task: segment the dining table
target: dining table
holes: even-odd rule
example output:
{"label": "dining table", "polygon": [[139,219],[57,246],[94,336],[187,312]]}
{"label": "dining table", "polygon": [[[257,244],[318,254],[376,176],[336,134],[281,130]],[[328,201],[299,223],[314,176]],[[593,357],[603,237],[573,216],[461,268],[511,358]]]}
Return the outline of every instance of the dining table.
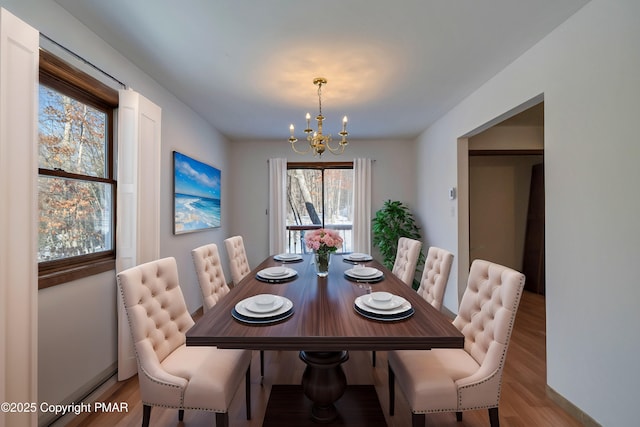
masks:
{"label": "dining table", "polygon": [[[436,348],[463,348],[464,337],[445,315],[434,308],[378,261],[370,257],[352,260],[348,254],[334,253],[331,257],[328,276],[324,277],[317,276],[312,254],[293,255],[283,254],[270,255],[246,276],[210,309],[200,317],[186,334],[186,346],[214,346],[225,349],[237,349],[298,351],[300,359],[306,364],[301,380],[304,395],[312,402],[311,417],[315,422],[326,423],[336,419],[338,413],[334,404],[343,394],[348,384],[341,365],[349,359],[349,350],[385,351],[409,349],[424,350]],[[369,312],[364,303],[379,295],[401,301],[406,309],[391,311],[392,315],[379,315]],[[278,316],[261,315],[256,318],[247,315],[252,308],[260,313],[261,302],[272,303],[270,298],[276,298],[281,305]],[[373,278],[359,276],[357,268],[378,272]],[[272,277],[265,273],[279,271]]]}

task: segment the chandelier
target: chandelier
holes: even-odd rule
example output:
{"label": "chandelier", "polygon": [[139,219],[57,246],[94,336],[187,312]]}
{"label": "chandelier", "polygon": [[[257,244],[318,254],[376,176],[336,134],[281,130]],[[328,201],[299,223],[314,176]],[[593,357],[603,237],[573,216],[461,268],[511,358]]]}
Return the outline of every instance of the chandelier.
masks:
{"label": "chandelier", "polygon": [[323,153],[327,150],[334,154],[342,154],[348,142],[345,138],[349,134],[346,130],[347,118],[345,115],[342,121],[342,129],[339,133],[341,139],[337,147],[331,147],[332,138],[330,134],[323,134],[323,122],[325,118],[322,114],[322,109],[321,92],[322,86],[327,84],[327,79],[320,77],[313,79],[313,83],[318,87],[317,91],[318,95],[319,109],[319,113],[316,117],[317,125],[317,131],[312,130],[310,122],[311,118],[309,113],[306,114],[306,119],[307,127],[304,131],[307,135],[306,139],[310,145],[304,150],[298,150],[295,145],[298,140],[294,135],[294,125],[290,124],[290,134],[289,141],[293,150],[297,153],[302,154],[306,154],[313,149],[313,155],[321,157]]}

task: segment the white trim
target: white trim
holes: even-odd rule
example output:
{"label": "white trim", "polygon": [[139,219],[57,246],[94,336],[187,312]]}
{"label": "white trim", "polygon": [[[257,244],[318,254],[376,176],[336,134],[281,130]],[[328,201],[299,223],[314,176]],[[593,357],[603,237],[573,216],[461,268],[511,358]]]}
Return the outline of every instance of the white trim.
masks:
{"label": "white trim", "polygon": [[[0,199],[5,204],[0,213],[0,314],[0,340],[3,350],[0,355],[0,402],[37,402],[37,293],[38,287],[37,250],[37,120],[38,102],[39,32],[4,9],[0,9]],[[0,426],[20,426],[37,425],[37,412],[7,413],[3,410],[0,414]]]}
{"label": "white trim", "polygon": [[[119,91],[118,131],[118,172],[117,219],[116,270],[119,272],[142,263],[158,259],[160,254],[159,236],[160,190],[161,122],[161,108],[131,89]],[[118,380],[126,380],[137,373],[137,365],[130,331],[120,293],[117,291],[118,305]]]}

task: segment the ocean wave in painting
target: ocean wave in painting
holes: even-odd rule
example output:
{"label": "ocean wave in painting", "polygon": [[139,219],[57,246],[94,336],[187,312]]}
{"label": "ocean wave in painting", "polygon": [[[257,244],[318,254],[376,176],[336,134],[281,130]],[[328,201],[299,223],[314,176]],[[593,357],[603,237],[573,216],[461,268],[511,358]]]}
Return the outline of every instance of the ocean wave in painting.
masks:
{"label": "ocean wave in painting", "polygon": [[220,227],[221,222],[220,209],[220,200],[176,193],[175,196],[175,232],[179,233],[214,227]]}

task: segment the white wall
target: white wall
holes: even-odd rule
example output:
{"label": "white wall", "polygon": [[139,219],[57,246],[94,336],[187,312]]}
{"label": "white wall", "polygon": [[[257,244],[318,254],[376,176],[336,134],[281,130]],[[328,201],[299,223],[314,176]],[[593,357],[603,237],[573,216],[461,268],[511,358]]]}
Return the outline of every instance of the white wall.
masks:
{"label": "white wall", "polygon": [[476,135],[469,139],[469,150],[542,150],[544,147],[544,126],[508,126],[496,125]]}
{"label": "white wall", "polygon": [[[309,154],[304,156],[294,153],[286,139],[287,135],[283,133],[282,141],[233,141],[230,150],[230,172],[234,195],[231,208],[233,215],[230,228],[231,234],[242,234],[250,265],[255,266],[269,254],[268,235],[268,218],[266,214],[268,206],[268,159],[280,157],[293,161],[318,161]],[[322,161],[350,161],[357,157],[366,157],[375,160],[372,167],[372,215],[389,199],[402,201],[413,209],[415,205],[415,193],[419,191],[415,178],[415,142],[407,140],[375,140],[361,141],[355,140],[350,142],[344,154],[337,156],[325,152]]]}
{"label": "white wall", "polygon": [[482,259],[498,263],[522,271],[526,227],[529,199],[532,165],[543,162],[543,155],[527,156],[523,155],[511,156],[499,155],[495,156],[473,156],[469,158],[470,250],[470,261]]}
{"label": "white wall", "polygon": [[[547,355],[547,379],[549,386],[603,425],[636,425],[637,385],[640,381],[637,357],[640,351],[640,312],[636,306],[640,296],[636,268],[638,243],[640,239],[640,199],[638,195],[640,147],[637,143],[640,85],[637,73],[640,67],[640,3],[636,0],[593,0],[581,10],[430,127],[419,139],[419,162],[435,166],[420,169],[419,179],[429,187],[419,196],[418,205],[428,231],[439,245],[457,247],[457,223],[441,200],[445,188],[456,180],[457,140],[530,99],[544,93],[545,117]],[[444,304],[452,310],[456,310],[455,288],[449,287]],[[436,194],[439,204],[432,203]]]}
{"label": "white wall", "polygon": [[[522,264],[530,188],[531,168],[535,163],[542,163],[544,159],[542,155],[520,155],[510,156],[502,155],[490,156],[482,155],[469,157],[469,219],[470,262],[478,258],[496,262],[518,270],[522,270]],[[544,127],[525,125],[496,125],[468,139],[469,150],[542,150],[544,146]]]}
{"label": "white wall", "polygon": [[38,340],[39,344],[38,361],[38,391],[39,401],[56,402],[77,397],[78,392],[89,392],[97,381],[104,380],[115,367],[117,359],[115,314],[116,310],[115,279],[113,272],[107,272],[87,278],[38,291]]}
{"label": "white wall", "polygon": [[[230,216],[229,204],[226,199],[232,193],[226,165],[228,161],[228,142],[206,122],[172,95],[115,51],[51,0],[0,0],[0,5],[32,26],[119,79],[162,108],[161,223],[160,237],[161,255],[177,257],[182,286],[189,309],[194,312],[202,303],[190,254],[194,247],[212,242],[220,244],[226,235]],[[78,399],[80,393],[95,385],[94,380],[111,371],[116,361],[116,348],[115,271],[38,291],[38,315],[39,319],[38,342],[38,400],[56,403]],[[172,220],[172,150],[177,150],[222,169],[223,190],[223,227],[210,231],[174,236]],[[28,285],[37,287],[36,282]]]}

